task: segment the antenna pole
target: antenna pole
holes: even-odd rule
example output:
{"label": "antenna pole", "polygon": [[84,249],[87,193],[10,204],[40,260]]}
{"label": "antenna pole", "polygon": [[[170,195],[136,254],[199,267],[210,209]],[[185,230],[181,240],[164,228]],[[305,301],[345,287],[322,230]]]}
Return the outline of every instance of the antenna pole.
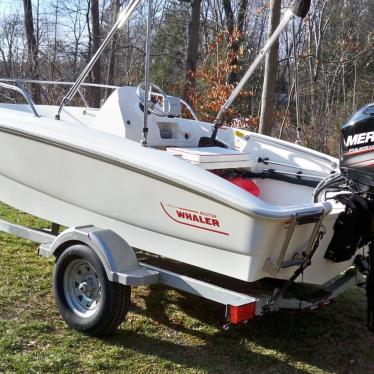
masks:
{"label": "antenna pole", "polygon": [[147,24],[146,47],[145,71],[145,84],[144,91],[145,89],[144,96],[144,119],[143,132],[141,141],[141,145],[147,147],[148,123],[148,111],[150,90],[149,77],[150,64],[151,44],[152,20],[152,0],[148,0],[148,9]]}

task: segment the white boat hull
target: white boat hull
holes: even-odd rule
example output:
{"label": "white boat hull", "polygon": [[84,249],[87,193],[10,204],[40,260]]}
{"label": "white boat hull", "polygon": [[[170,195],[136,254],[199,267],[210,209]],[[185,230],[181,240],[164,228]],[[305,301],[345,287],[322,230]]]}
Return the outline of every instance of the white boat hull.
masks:
{"label": "white boat hull", "polygon": [[[0,159],[8,162],[0,162],[0,200],[27,213],[67,226],[75,226],[91,224],[104,228],[110,228],[120,235],[133,247],[250,282],[270,276],[263,268],[267,259],[275,259],[280,251],[287,232],[289,216],[298,211],[313,211],[313,205],[269,212],[269,217],[260,213],[265,209],[257,202],[258,207],[251,212],[238,208],[238,204],[223,203],[214,196],[215,190],[210,196],[207,191],[193,190],[170,179],[158,178],[142,169],[125,166],[110,156],[104,158],[66,146],[66,139],[55,139],[59,146],[44,135],[36,138],[26,136],[24,131],[0,131]],[[324,283],[349,267],[350,263],[332,264],[323,258],[325,250],[330,242],[337,213],[329,213],[323,223],[327,232],[313,261],[303,277],[305,282],[316,284]],[[311,224],[298,227],[289,246],[285,259],[305,247],[313,228]],[[282,270],[272,277],[288,279],[296,269],[291,268]],[[240,199],[241,194],[251,203],[255,198],[232,186]],[[84,129],[76,133],[76,139],[83,134],[96,130]],[[174,159],[175,167],[184,167],[184,161]],[[67,135],[72,136],[75,130],[70,129]]]}

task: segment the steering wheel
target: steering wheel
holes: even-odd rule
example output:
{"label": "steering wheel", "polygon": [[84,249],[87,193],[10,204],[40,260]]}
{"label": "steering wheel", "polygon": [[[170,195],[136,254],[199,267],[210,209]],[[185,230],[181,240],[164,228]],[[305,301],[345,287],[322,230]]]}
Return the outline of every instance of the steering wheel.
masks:
{"label": "steering wheel", "polygon": [[[161,88],[154,84],[150,83],[150,90],[148,100],[148,111],[156,115],[163,117],[168,116],[171,110],[171,106],[169,101],[168,96]],[[144,107],[145,101],[145,82],[141,82],[137,88],[137,94],[140,101]],[[158,100],[161,99],[161,102]]]}

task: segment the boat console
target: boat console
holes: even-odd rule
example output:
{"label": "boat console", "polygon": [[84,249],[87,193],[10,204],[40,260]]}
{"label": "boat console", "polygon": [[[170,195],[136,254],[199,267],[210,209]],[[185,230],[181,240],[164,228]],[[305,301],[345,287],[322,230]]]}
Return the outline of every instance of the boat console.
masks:
{"label": "boat console", "polygon": [[[102,107],[97,113],[96,117],[89,126],[93,128],[126,138],[126,139],[140,142],[142,136],[143,124],[143,106],[139,97],[136,87],[125,86],[117,89],[110,95]],[[207,135],[207,132],[200,128],[197,124],[202,122],[192,121],[179,117],[180,111],[180,103],[178,103],[179,98],[167,96],[171,108],[170,115],[166,116],[161,116],[151,113],[148,118],[148,146],[163,149],[170,147],[196,147],[201,136]]]}

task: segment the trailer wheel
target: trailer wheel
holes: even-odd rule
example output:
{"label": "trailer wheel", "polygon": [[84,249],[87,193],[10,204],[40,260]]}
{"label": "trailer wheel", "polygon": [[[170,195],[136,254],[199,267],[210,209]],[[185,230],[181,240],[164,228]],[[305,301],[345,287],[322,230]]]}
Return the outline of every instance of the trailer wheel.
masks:
{"label": "trailer wheel", "polygon": [[130,304],[131,288],[118,283],[114,283],[108,280],[105,270],[97,254],[89,246],[77,244],[72,246],[65,250],[57,260],[54,271],[53,284],[56,302],[61,315],[69,327],[92,336],[101,336],[108,335],[119,326],[126,316]]}

